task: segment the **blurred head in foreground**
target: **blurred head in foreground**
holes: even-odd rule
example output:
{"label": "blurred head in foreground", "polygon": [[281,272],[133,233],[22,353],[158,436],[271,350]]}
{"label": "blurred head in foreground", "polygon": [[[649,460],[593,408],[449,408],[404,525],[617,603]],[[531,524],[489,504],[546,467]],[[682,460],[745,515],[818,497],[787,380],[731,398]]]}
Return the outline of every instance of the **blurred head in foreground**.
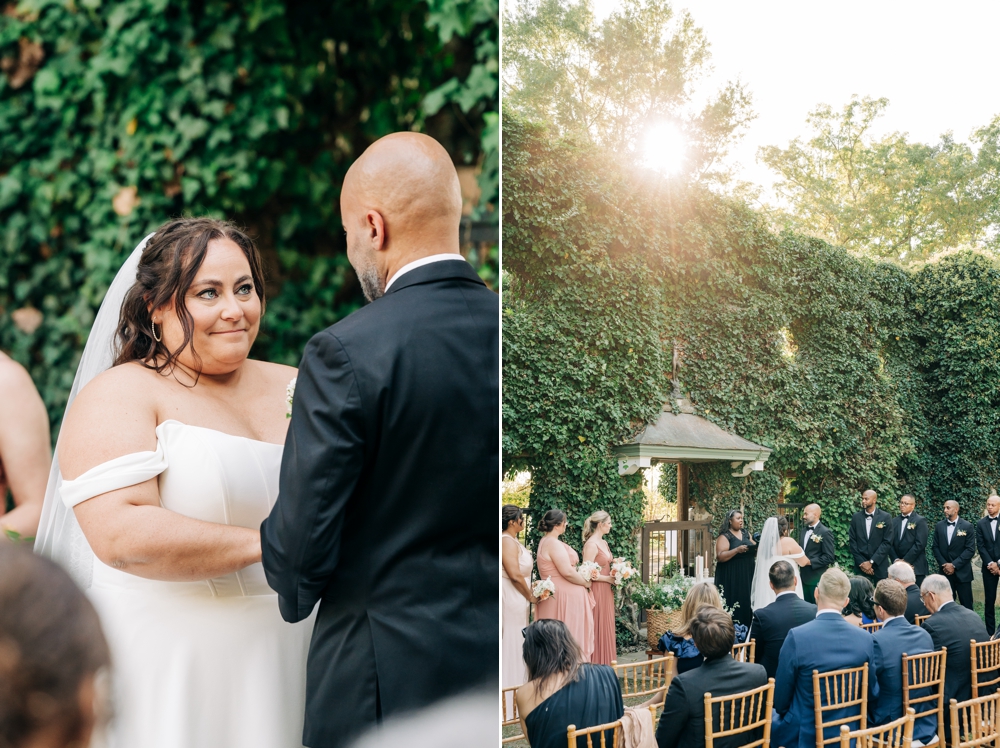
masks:
{"label": "blurred head in foreground", "polygon": [[83,748],[88,745],[99,716],[98,677],[110,664],[109,652],[96,611],[66,573],[54,563],[23,548],[0,545],[0,748]]}

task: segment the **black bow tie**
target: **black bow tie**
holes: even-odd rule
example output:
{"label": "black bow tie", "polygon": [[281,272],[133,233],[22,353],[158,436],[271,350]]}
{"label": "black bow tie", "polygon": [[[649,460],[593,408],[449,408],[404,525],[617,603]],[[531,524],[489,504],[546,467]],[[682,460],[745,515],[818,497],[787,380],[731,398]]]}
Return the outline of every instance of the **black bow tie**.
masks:
{"label": "black bow tie", "polygon": [[988,519],[990,519],[990,522],[996,522],[998,519],[998,517],[992,517]]}
{"label": "black bow tie", "polygon": [[873,513],[865,513],[865,517],[870,519],[871,518],[873,517]]}
{"label": "black bow tie", "polygon": [[955,526],[957,521],[948,521],[947,525],[948,524],[950,526]]}
{"label": "black bow tie", "polygon": [[900,518],[905,520],[909,518],[909,515],[900,515]]}

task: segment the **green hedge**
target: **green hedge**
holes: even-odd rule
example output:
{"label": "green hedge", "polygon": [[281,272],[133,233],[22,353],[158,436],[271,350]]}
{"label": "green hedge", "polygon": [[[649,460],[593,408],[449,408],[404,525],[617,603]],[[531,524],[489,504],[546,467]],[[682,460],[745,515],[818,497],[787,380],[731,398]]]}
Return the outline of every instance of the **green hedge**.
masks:
{"label": "green hedge", "polygon": [[[504,236],[504,467],[532,470],[531,512],[536,516],[554,505],[568,510],[575,527],[594,509],[608,509],[615,519],[614,552],[632,554],[642,515],[637,476],[618,478],[611,447],[633,435],[669,395],[670,355],[675,344],[682,351],[678,378],[701,416],[774,450],[763,472],[733,479],[729,463],[691,465],[691,498],[716,516],[743,503],[756,527],[773,513],[783,485],[791,486],[787,501],[818,502],[838,541],[838,560],[848,565],[847,525],[864,489],[875,488],[889,512],[903,492],[914,492],[920,512],[937,521],[943,500],[962,497],[966,517],[979,516],[990,486],[998,485],[1000,310],[996,301],[1000,268],[993,258],[961,252],[911,273],[892,264],[857,258],[842,249],[793,234],[774,235],[756,212],[735,200],[653,179],[574,142],[553,142],[543,128],[505,115]],[[578,532],[567,541],[579,547]]]}
{"label": "green hedge", "polygon": [[[28,367],[57,426],[87,332],[109,282],[128,253],[145,234],[172,216],[206,214],[234,219],[255,235],[265,255],[270,301],[254,356],[295,364],[309,336],[358,307],[363,299],[346,257],[338,206],[340,182],[351,162],[377,137],[402,129],[423,130],[443,141],[458,164],[482,165],[483,198],[476,215],[485,220],[497,198],[497,3],[463,0],[341,2],[141,0],[28,0],[0,14],[0,297],[0,347]],[[485,248],[475,259],[486,277],[496,279],[496,253]]]}

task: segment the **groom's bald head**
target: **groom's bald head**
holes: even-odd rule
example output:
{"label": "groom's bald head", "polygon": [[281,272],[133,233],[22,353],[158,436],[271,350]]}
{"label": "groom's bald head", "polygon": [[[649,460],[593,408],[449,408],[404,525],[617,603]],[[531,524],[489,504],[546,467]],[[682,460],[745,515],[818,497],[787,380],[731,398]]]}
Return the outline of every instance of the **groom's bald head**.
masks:
{"label": "groom's bald head", "polygon": [[411,132],[400,132],[383,137],[368,148],[350,168],[345,178],[341,195],[341,214],[348,240],[348,254],[369,299],[381,296],[388,278],[403,265],[428,255],[459,252],[459,228],[462,210],[462,197],[457,173],[449,155],[437,141],[425,135]]}

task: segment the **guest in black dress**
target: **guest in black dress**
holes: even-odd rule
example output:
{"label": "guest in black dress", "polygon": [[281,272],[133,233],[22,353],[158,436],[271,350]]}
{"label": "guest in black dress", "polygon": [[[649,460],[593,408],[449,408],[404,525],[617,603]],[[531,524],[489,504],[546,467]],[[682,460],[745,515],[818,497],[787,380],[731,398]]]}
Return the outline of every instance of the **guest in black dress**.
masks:
{"label": "guest in black dress", "polygon": [[733,613],[733,619],[748,627],[752,619],[751,598],[756,552],[756,544],[744,528],[743,513],[735,509],[728,512],[720,528],[716,544],[716,566],[714,582],[719,588],[727,607],[731,609],[738,604]]}
{"label": "guest in black dress", "polygon": [[[614,669],[610,666],[584,663],[580,648],[564,623],[556,619],[541,619],[528,626],[524,632],[523,653],[529,681],[518,689],[516,699],[522,728],[532,748],[565,748],[568,725],[574,725],[579,729],[610,723],[622,718],[624,709],[620,688]],[[612,730],[605,732],[605,742],[610,746],[613,742]],[[594,734],[592,738],[594,745],[600,745],[600,734]],[[586,738],[578,738],[580,748],[586,745]]]}

